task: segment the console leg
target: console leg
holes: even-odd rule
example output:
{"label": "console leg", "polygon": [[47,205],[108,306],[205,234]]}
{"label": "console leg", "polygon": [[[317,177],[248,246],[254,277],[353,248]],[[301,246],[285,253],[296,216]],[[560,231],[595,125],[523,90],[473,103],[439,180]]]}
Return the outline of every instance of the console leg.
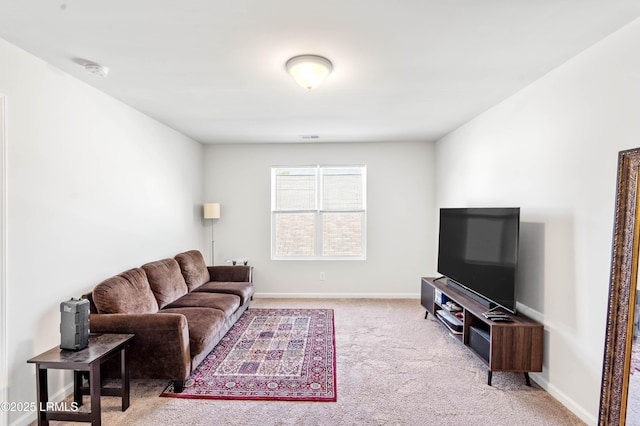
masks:
{"label": "console leg", "polygon": [[424,319],[427,319],[429,313],[430,312],[426,311]]}
{"label": "console leg", "polygon": [[492,378],[492,371],[490,370],[488,370],[488,383],[487,381],[488,386],[491,386]]}
{"label": "console leg", "polygon": [[526,383],[527,386],[531,387],[530,377],[529,376],[528,372],[524,372],[525,379]]}

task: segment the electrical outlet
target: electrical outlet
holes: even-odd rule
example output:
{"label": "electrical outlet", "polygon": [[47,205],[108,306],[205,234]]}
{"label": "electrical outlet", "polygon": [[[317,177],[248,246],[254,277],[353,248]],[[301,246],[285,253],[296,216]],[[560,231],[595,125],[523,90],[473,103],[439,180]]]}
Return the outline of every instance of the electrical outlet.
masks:
{"label": "electrical outlet", "polygon": [[320,281],[324,281],[325,279],[325,272],[320,272]]}

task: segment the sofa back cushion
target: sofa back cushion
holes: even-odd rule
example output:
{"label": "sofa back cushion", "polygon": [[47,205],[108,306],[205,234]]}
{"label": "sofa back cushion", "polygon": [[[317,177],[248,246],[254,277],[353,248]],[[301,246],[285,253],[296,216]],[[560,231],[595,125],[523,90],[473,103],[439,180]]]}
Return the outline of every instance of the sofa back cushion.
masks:
{"label": "sofa back cushion", "polygon": [[151,290],[145,271],[139,268],[135,268],[124,272],[116,276],[106,279],[95,287],[92,293],[92,298],[98,313],[104,314],[127,313],[153,313],[157,312],[159,308],[155,297]]}
{"label": "sofa back cushion", "polygon": [[192,291],[204,284],[210,281],[210,275],[203,256],[201,252],[197,250],[192,250],[176,255],[175,259],[178,263],[185,281],[190,291]]}
{"label": "sofa back cushion", "polygon": [[147,263],[141,267],[146,273],[151,289],[156,299],[160,309],[184,295],[188,293],[188,288],[182,275],[179,265],[175,259],[166,259]]}

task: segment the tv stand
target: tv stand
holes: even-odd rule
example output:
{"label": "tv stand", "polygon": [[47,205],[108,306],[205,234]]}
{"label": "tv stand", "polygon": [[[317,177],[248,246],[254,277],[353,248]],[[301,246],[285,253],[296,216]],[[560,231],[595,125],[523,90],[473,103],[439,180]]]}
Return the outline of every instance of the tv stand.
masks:
{"label": "tv stand", "polygon": [[[431,312],[433,317],[445,326],[450,333],[480,359],[488,368],[487,385],[491,385],[493,371],[524,373],[526,384],[530,386],[529,372],[541,372],[543,352],[543,325],[521,314],[508,314],[510,322],[498,322],[490,320],[481,315],[490,308],[447,283],[447,279],[423,278],[421,280],[421,303],[426,309],[425,320]],[[461,308],[461,314],[456,323],[451,319],[452,314],[444,304],[449,301]]]}

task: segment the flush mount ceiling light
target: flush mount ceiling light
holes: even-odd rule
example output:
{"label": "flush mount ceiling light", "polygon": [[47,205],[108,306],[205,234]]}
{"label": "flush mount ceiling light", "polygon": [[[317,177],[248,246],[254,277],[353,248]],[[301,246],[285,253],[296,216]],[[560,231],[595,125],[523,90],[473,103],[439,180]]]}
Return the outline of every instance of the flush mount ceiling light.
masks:
{"label": "flush mount ceiling light", "polygon": [[106,66],[93,62],[88,62],[84,64],[84,66],[85,70],[95,76],[103,78],[107,76],[109,71],[109,70]]}
{"label": "flush mount ceiling light", "polygon": [[310,91],[318,86],[331,72],[333,68],[331,61],[324,57],[316,55],[299,55],[289,59],[286,64],[286,69],[299,85]]}

